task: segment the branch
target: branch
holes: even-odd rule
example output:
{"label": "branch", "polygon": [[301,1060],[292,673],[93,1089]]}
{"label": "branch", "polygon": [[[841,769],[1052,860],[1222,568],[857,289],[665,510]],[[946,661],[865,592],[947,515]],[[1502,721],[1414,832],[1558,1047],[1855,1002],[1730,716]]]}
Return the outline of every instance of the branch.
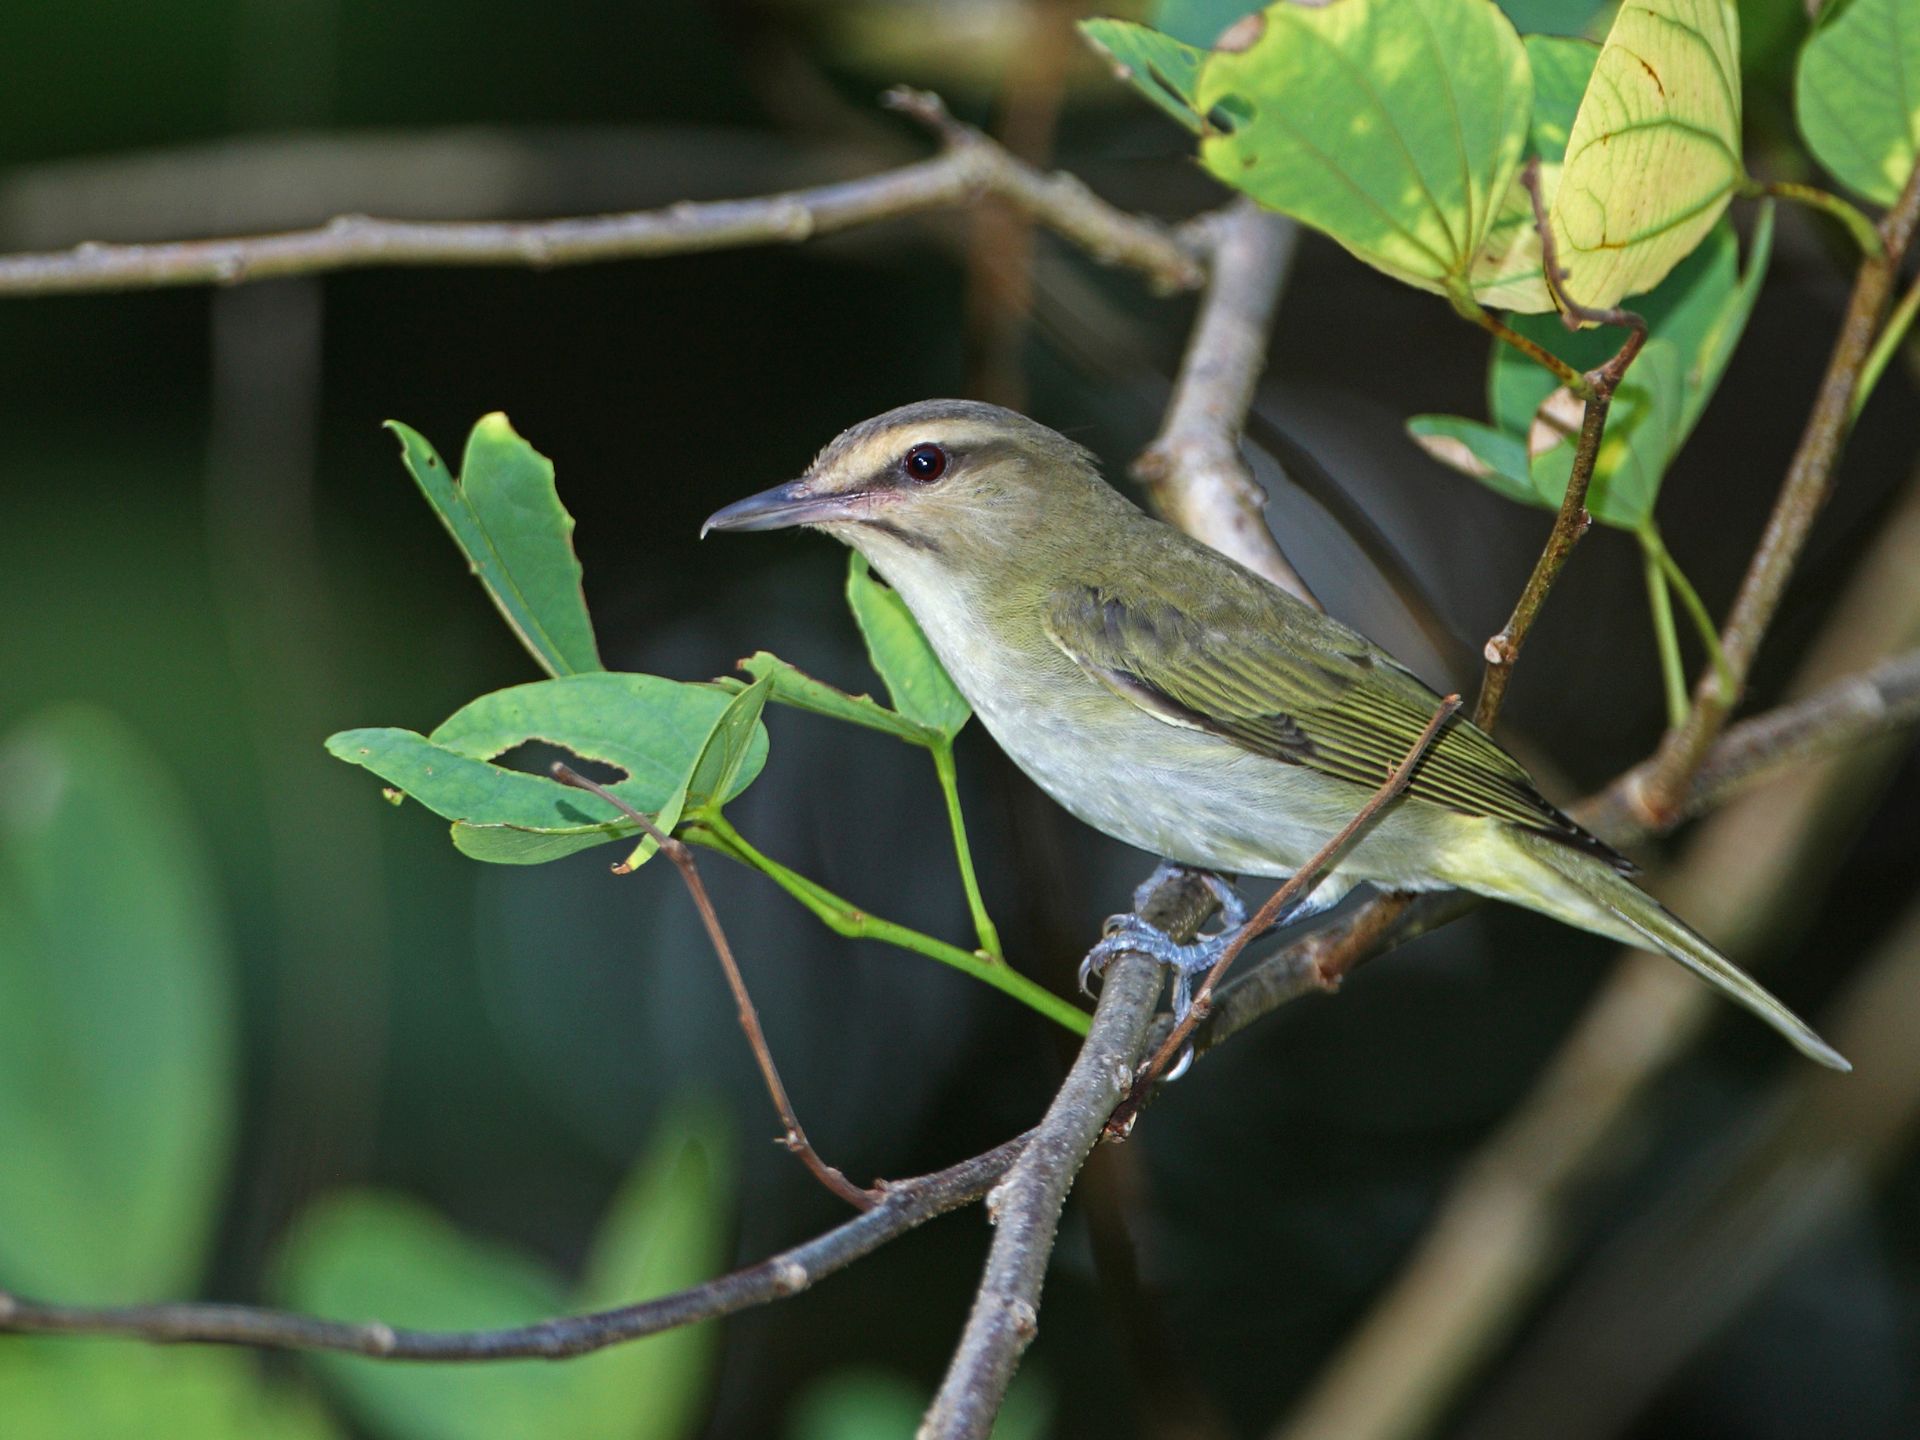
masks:
{"label": "branch", "polygon": [[61,294],[204,284],[229,284],[374,266],[475,265],[553,266],[652,257],[775,243],[795,243],[849,228],[995,196],[1049,227],[1100,261],[1138,270],[1164,290],[1194,288],[1205,273],[1197,256],[1168,227],[1110,206],[1069,175],[1044,173],[1016,159],[974,128],[955,122],[935,95],[902,88],[888,93],[885,103],[935,131],[942,145],[937,157],[860,179],[749,199],[681,204],[662,209],[532,222],[408,222],[347,214],[313,229],[242,237],[143,244],[84,244],[65,251],[0,257],[0,296]]}
{"label": "branch", "polygon": [[1130,468],[1134,478],[1147,487],[1157,509],[1170,522],[1318,609],[1320,604],[1286,558],[1263,517],[1266,498],[1240,452],[1241,435],[1266,357],[1271,324],[1298,233],[1291,221],[1242,200],[1202,220],[1196,232],[1211,261],[1211,275],[1160,433]]}
{"label": "branch", "polygon": [[1722,633],[1722,649],[1733,684],[1728,687],[1711,667],[1699,680],[1686,721],[1666,734],[1650,768],[1638,773],[1629,797],[1649,826],[1674,824],[1693,777],[1742,694],[1753,663],[1815,521],[1832,491],[1838,459],[1850,428],[1856,393],[1873,348],[1896,276],[1920,218],[1920,166],[1916,169],[1879,228],[1884,251],[1863,261],[1809,419]]}
{"label": "branch", "polygon": [[[1036,1332],[1039,1301],[1067,1192],[1132,1080],[1163,983],[1160,964],[1142,954],[1123,951],[1107,969],[1092,1028],[1063,1085],[1017,1161],[988,1198],[988,1211],[996,1229],[982,1281],[966,1326],[941,1387],[919,1431],[920,1440],[983,1440],[990,1433],[1018,1361]],[[1151,894],[1139,911],[1150,924],[1180,939],[1189,939],[1213,908],[1213,898],[1189,875],[1178,871]]]}
{"label": "branch", "polygon": [[[661,854],[676,867],[698,912],[734,1000],[739,1021],[785,1131],[781,1142],[829,1191],[861,1211],[873,1208],[879,1196],[852,1183],[841,1170],[825,1162],[808,1139],[780,1076],[743,977],[689,846],[661,830],[652,820],[606,788],[557,760],[549,768],[554,779],[593,795],[620,811],[654,841]],[[615,873],[628,873],[628,864],[615,865]]]}
{"label": "branch", "polygon": [[378,1322],[351,1324],[250,1306],[193,1303],[100,1307],[48,1304],[0,1292],[0,1333],[113,1335],[156,1342],[229,1343],[263,1348],[351,1353],[379,1359],[456,1362],[575,1356],[788,1298],[930,1219],[978,1199],[1009,1170],[1029,1140],[1022,1136],[943,1171],[886,1185],[878,1205],[818,1237],[758,1264],[677,1293],[641,1303],[524,1326],[482,1331],[428,1331],[401,1329]]}
{"label": "branch", "polygon": [[1585,375],[1583,420],[1568,480],[1552,530],[1505,627],[1487,641],[1484,651],[1486,666],[1473,717],[1479,727],[1490,731],[1500,710],[1512,671],[1534,622],[1560,572],[1592,522],[1585,505],[1614,391],[1647,339],[1647,324],[1639,314],[1621,309],[1592,309],[1573,300],[1564,289],[1565,271],[1559,266],[1555,242],[1540,188],[1537,160],[1530,160],[1521,178],[1530,196],[1541,247],[1543,277],[1569,328],[1598,324],[1627,327],[1630,333],[1618,352],[1603,365]]}

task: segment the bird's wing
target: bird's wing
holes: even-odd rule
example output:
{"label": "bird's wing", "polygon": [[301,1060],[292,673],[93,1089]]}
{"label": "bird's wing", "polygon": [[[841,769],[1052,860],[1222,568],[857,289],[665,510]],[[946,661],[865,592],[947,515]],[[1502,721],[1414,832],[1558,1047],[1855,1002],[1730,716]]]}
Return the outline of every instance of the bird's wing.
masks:
{"label": "bird's wing", "polygon": [[[1117,694],[1166,723],[1209,732],[1255,754],[1310,768],[1368,790],[1379,788],[1413,747],[1440,704],[1439,696],[1363,637],[1330,620],[1245,584],[1212,590],[1198,607],[1179,605],[1143,584],[1065,586],[1051,596],[1046,626],[1052,641],[1077,665]],[[1621,866],[1627,863],[1544,800],[1523,768],[1478,727],[1455,718],[1426,753],[1409,784],[1409,795],[1466,816],[1498,818],[1565,842]]]}

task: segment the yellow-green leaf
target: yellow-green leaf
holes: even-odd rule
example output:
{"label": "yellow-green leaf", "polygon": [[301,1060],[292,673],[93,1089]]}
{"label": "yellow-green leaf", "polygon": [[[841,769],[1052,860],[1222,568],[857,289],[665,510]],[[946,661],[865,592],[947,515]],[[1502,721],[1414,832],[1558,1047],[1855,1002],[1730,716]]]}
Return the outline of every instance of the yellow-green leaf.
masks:
{"label": "yellow-green leaf", "polygon": [[1282,0],[1234,30],[1233,49],[1214,51],[1201,67],[1194,105],[1213,130],[1202,141],[1202,162],[1221,180],[1329,235],[1367,263],[1414,286],[1443,293],[1463,288],[1513,181],[1531,116],[1532,92],[1526,54],[1512,25],[1490,0],[1337,0],[1316,6]]}
{"label": "yellow-green leaf", "polygon": [[1738,22],[1733,0],[1630,0],[1615,18],[1568,139],[1564,168],[1549,218],[1570,296],[1583,305],[1605,308],[1652,288],[1709,233],[1744,176],[1739,150],[1741,107]]}

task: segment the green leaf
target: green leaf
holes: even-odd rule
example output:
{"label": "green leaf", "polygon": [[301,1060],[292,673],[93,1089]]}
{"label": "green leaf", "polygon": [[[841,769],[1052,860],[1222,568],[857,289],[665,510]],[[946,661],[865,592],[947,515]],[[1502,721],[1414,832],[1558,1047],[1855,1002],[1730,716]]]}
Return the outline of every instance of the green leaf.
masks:
{"label": "green leaf", "polygon": [[1771,256],[1775,207],[1770,200],[1759,207],[1748,251],[1745,272],[1705,327],[1697,345],[1689,348],[1686,337],[1675,337],[1688,363],[1685,410],[1679,436],[1683,444],[1712,398],[1749,321],[1765,279]]}
{"label": "green leaf", "polygon": [[1829,6],[1801,52],[1794,83],[1795,108],[1800,129],[1817,161],[1844,185],[1869,200],[1890,206],[1913,171],[1920,146],[1920,7],[1911,0],[1852,0]]}
{"label": "green leaf", "polygon": [[401,422],[386,422],[401,442],[403,461],[514,632],[549,675],[558,676],[602,670],[581,589],[582,571],[571,544],[574,521],[558,500],[552,463],[516,434],[502,413],[482,417],[469,436],[460,474],[456,479],[424,438]]}
{"label": "green leaf", "polygon": [[[755,679],[772,679],[772,701],[881,732],[918,745],[931,746],[943,738],[940,732],[908,719],[865,695],[852,695],[817,680],[770,653],[762,651],[740,662],[738,667]],[[721,683],[736,687],[741,682],[729,680]]]}
{"label": "green leaf", "polygon": [[[1648,340],[1615,394],[1587,498],[1587,509],[1597,521],[1619,528],[1636,531],[1649,521],[1665,472],[1679,446],[1685,366],[1676,347],[1667,340]],[[1545,402],[1529,443],[1533,481],[1541,502],[1556,510],[1562,501],[1571,472],[1581,405],[1562,389]]]}
{"label": "green leaf", "polygon": [[237,1351],[208,1348],[139,1346],[122,1340],[59,1338],[32,1340],[9,1336],[0,1350],[0,1432],[10,1440],[338,1440],[339,1434],[309,1395],[265,1379],[254,1356]]}
{"label": "green leaf", "polygon": [[1128,83],[1174,120],[1197,134],[1203,127],[1192,101],[1200,65],[1207,53],[1135,22],[1109,19],[1082,20],[1078,26],[1088,41],[1112,59],[1115,76]]}
{"label": "green leaf", "polygon": [[[398,1195],[368,1191],[339,1193],[310,1209],[296,1227],[280,1259],[281,1284],[292,1306],[319,1314],[406,1327],[463,1330],[528,1324],[563,1314],[642,1300],[710,1277],[724,1268],[733,1188],[729,1145],[715,1134],[720,1122],[704,1107],[681,1107],[660,1123],[642,1164],[617,1196],[593,1245],[585,1279],[572,1295],[539,1262],[507,1247],[468,1236],[426,1205]],[[666,1440],[687,1435],[710,1386],[718,1328],[701,1325],[559,1363],[539,1359],[466,1366],[407,1366],[343,1356],[315,1357],[371,1429],[390,1440],[510,1440],[549,1435],[575,1440]]]}
{"label": "green leaf", "polygon": [[1261,11],[1262,23],[1235,37],[1245,48],[1213,52],[1201,67],[1194,107],[1214,128],[1202,141],[1202,161],[1218,178],[1335,239],[1365,262],[1417,287],[1445,293],[1463,288],[1513,181],[1533,108],[1526,54],[1512,25],[1490,0],[1342,0],[1314,7],[1283,0]]}
{"label": "green leaf", "polygon": [[[932,1397],[905,1379],[885,1371],[863,1366],[851,1366],[831,1372],[810,1385],[792,1405],[785,1432],[786,1440],[900,1440],[915,1433]],[[1015,1379],[994,1422],[991,1440],[1042,1440],[1054,1431],[1054,1400],[1042,1376],[1027,1368]]]}
{"label": "green leaf", "polygon": [[1431,414],[1415,416],[1406,423],[1409,434],[1430,456],[1508,498],[1522,504],[1545,505],[1532,480],[1526,443],[1522,437],[1461,417]]}
{"label": "green leaf", "polygon": [[846,592],[875,669],[885,683],[895,708],[905,717],[950,738],[966,724],[972,710],[948,676],[900,595],[872,579],[866,558],[856,551],[851,554]]}
{"label": "green leaf", "polygon": [[[1524,155],[1537,161],[1543,207],[1551,207],[1559,185],[1566,140],[1600,51],[1592,41],[1528,34],[1523,41],[1533,78],[1534,98]],[[1542,272],[1542,251],[1532,198],[1518,173],[1508,189],[1470,275],[1473,294],[1481,304],[1523,313],[1542,313],[1555,308]]]}
{"label": "green leaf", "polygon": [[[688,1288],[724,1272],[731,1254],[732,1204],[736,1181],[726,1115],[714,1105],[681,1103],[658,1121],[646,1156],[616,1196],[592,1246],[574,1305],[579,1311],[607,1308]],[[668,1331],[642,1342],[612,1349],[589,1370],[582,1388],[587,1432],[628,1440],[670,1440],[696,1434],[716,1374],[721,1331],[715,1322]]]}
{"label": "green leaf", "polygon": [[1637,0],[1618,11],[1568,138],[1563,172],[1549,216],[1567,292],[1583,305],[1605,308],[1652,289],[1710,232],[1745,175],[1740,156],[1741,108],[1738,21],[1733,0]]}
{"label": "green leaf", "polygon": [[[670,834],[686,815],[710,808],[717,809],[738,792],[735,782],[750,757],[755,740],[766,736],[759,720],[771,689],[771,680],[762,679],[734,694],[717,719],[685,776],[654,819],[657,829]],[[657,852],[659,841],[647,834],[625,864],[628,871],[642,865]]]}
{"label": "green leaf", "polygon": [[[400,728],[345,731],[328,738],[327,749],[336,757],[367,768],[446,819],[455,821],[454,842],[472,857],[503,863],[537,863],[634,833],[635,827],[597,797],[548,779],[488,762],[531,739],[548,743],[627,772],[610,790],[642,813],[660,812],[690,776],[733,697],[718,686],[683,683],[647,675],[603,671],[522,685],[482,696],[458,711],[427,737]],[[767,737],[756,720],[746,749],[725,788],[712,797],[724,803],[749,785],[765,762]]]}
{"label": "green leaf", "polygon": [[103,711],[71,706],[41,713],[0,742],[0,1193],[0,1285],[86,1303],[140,1301],[192,1291],[200,1279],[222,1192],[233,1120],[234,1041],[228,940],[194,815],[157,757],[119,721]]}

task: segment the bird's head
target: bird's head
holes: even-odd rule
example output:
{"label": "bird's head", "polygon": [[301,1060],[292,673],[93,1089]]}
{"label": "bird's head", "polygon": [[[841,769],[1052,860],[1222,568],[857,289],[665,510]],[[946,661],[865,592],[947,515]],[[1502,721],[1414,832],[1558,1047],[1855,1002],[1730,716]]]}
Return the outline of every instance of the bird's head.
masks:
{"label": "bird's head", "polygon": [[765,530],[802,526],[818,527],[867,554],[892,578],[903,569],[989,579],[1046,545],[1066,540],[1058,528],[1071,526],[1087,507],[1120,500],[1098,477],[1089,452],[1048,428],[1005,408],[963,400],[931,400],[900,407],[848,429],[821,451],[802,477],[731,504],[710,516],[701,530]]}

